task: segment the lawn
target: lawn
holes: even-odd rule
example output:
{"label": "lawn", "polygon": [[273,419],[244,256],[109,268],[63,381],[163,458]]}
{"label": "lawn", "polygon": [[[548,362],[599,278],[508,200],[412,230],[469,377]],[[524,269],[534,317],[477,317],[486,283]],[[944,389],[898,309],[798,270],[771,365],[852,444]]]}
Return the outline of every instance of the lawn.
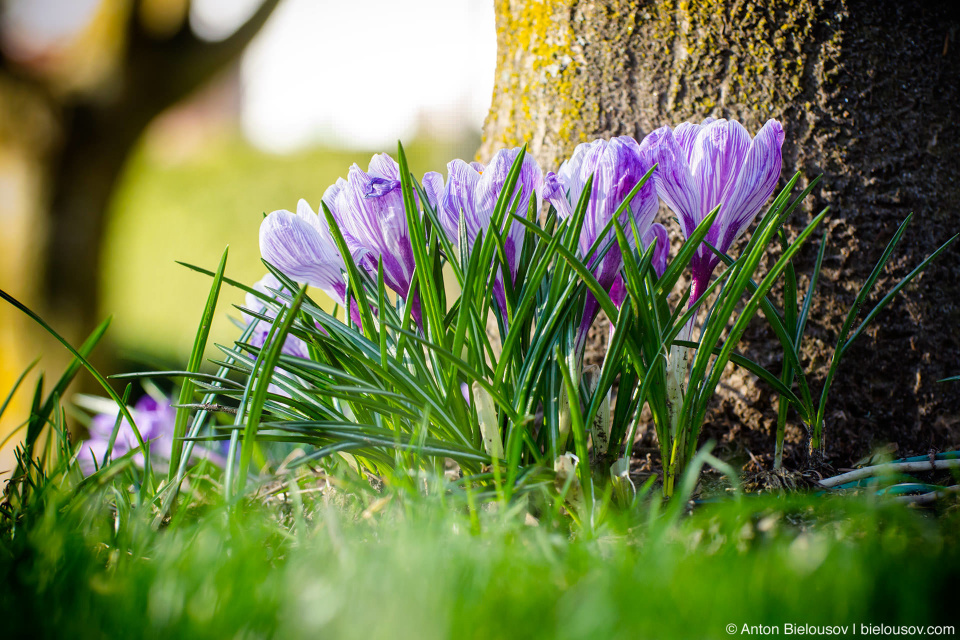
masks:
{"label": "lawn", "polygon": [[158,530],[151,527],[152,505],[116,508],[120,482],[82,493],[79,499],[52,485],[16,525],[5,519],[0,537],[0,577],[5,585],[1,608],[7,637],[407,638],[720,638],[740,635],[744,624],[775,626],[782,635],[820,636],[801,625],[846,626],[873,625],[956,625],[955,590],[960,561],[957,507],[938,514],[855,498],[773,497],[698,506],[689,517],[670,509],[654,511],[649,502],[611,513],[591,532],[571,528],[569,520],[547,510],[486,508],[470,517],[467,509],[395,488],[347,492],[312,479],[301,492],[282,491],[270,500],[186,508]]}

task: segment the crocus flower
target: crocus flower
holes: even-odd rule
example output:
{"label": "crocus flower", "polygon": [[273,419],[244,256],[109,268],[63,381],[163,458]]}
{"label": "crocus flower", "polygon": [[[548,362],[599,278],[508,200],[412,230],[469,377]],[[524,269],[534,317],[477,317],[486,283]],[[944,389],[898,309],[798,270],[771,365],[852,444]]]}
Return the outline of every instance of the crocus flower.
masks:
{"label": "crocus flower", "polygon": [[[738,122],[708,118],[701,124],[684,123],[672,130],[668,126],[654,131],[643,142],[643,149],[650,152],[658,164],[655,179],[658,194],[677,215],[684,234],[688,239],[697,226],[718,204],[721,208],[705,240],[721,252],[726,252],[751,223],[772,193],[780,177],[784,134],[781,124],[775,120],[769,120],[752,140],[748,131]],[[701,246],[691,261],[692,281],[691,305],[701,296],[719,259],[707,246]]]}
{"label": "crocus flower", "polygon": [[[587,255],[600,233],[613,217],[617,209],[653,165],[653,160],[641,151],[640,145],[630,136],[622,136],[578,145],[570,159],[563,162],[557,173],[549,172],[545,178],[544,197],[555,207],[562,218],[571,218],[590,174],[594,176],[593,189],[578,241],[579,255],[588,266],[594,261],[594,255]],[[651,179],[637,193],[619,220],[633,249],[634,238],[627,215],[632,215],[643,242],[648,243],[654,237],[666,239],[666,230],[659,231],[653,221],[659,206],[655,187]],[[624,263],[622,254],[611,229],[604,240],[613,243],[593,272],[599,284],[610,292]],[[578,347],[583,345],[588,330],[599,310],[599,306],[592,294],[588,294],[583,317],[578,334]],[[669,244],[658,240],[654,264],[665,265]],[[599,245],[600,251],[605,247],[605,242]]]}
{"label": "crocus flower", "polygon": [[[322,199],[333,215],[351,253],[363,254],[359,263],[372,277],[376,279],[378,258],[383,260],[385,284],[402,297],[408,297],[415,264],[401,189],[399,166],[387,153],[373,156],[366,173],[355,164],[350,169],[346,180],[341,178],[325,192]],[[413,316],[419,319],[419,305],[414,301]]]}
{"label": "crocus flower", "polygon": [[[487,166],[476,162],[468,164],[462,160],[454,160],[448,164],[448,177],[445,187],[441,174],[434,172],[425,173],[423,184],[429,202],[436,210],[441,226],[452,243],[458,244],[460,219],[462,213],[466,230],[467,252],[471,252],[479,236],[488,233],[495,206],[503,190],[507,176],[521,148],[499,150]],[[532,156],[525,154],[517,184],[509,200],[511,206],[519,191],[518,215],[526,216],[531,197],[536,197],[536,206],[539,211],[543,181],[542,171]],[[503,224],[508,230],[503,242],[512,284],[516,279],[525,232],[522,224],[506,215]],[[502,272],[497,277],[494,287],[494,295],[501,311],[506,314],[506,297]]]}
{"label": "crocus flower", "polygon": [[[149,442],[151,460],[155,465],[169,462],[172,452],[176,418],[176,411],[169,398],[156,398],[146,394],[129,409],[144,442]],[[99,413],[93,417],[90,426],[90,437],[82,445],[77,457],[81,472],[85,475],[90,475],[103,464],[110,438],[116,425],[119,410],[115,409]],[[111,459],[116,459],[139,447],[134,430],[126,418],[122,417],[111,454]],[[221,455],[202,447],[194,446],[192,459],[205,459],[224,467],[225,461]],[[134,464],[142,467],[144,463],[143,451],[133,455]]]}
{"label": "crocus flower", "polygon": [[[144,443],[149,441],[151,455],[168,461],[171,454],[176,412],[167,399],[158,400],[146,394],[130,410]],[[103,464],[109,441],[116,424],[118,410],[96,414],[90,423],[90,438],[83,443],[77,458],[80,468],[84,475],[90,475],[99,466]],[[116,459],[139,446],[134,430],[125,417],[119,427],[112,451],[111,458]],[[142,467],[144,459],[142,452],[134,455],[134,462]]]}
{"label": "crocus flower", "polygon": [[[339,304],[345,304],[346,283],[342,274],[346,265],[336,246],[325,218],[317,215],[306,201],[301,198],[295,214],[286,210],[273,211],[261,222],[259,240],[262,257],[294,281],[318,287]],[[358,251],[355,258],[360,259],[362,251]],[[272,286],[265,278],[261,283]],[[254,304],[251,309],[260,308]]]}

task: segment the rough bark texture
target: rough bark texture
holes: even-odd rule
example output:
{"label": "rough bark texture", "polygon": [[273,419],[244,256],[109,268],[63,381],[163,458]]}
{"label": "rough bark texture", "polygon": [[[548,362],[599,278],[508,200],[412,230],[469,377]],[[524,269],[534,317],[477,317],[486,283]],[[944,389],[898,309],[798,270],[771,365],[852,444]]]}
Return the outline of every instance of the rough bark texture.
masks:
{"label": "rough bark texture", "polygon": [[[830,247],[808,333],[807,361],[822,375],[846,309],[899,222],[911,211],[917,215],[878,290],[883,292],[959,229],[960,197],[960,4],[954,0],[628,0],[541,2],[534,0],[500,0],[497,4],[498,66],[494,96],[479,156],[488,158],[496,149],[525,142],[546,170],[553,169],[579,142],[626,133],[638,138],[657,127],[712,116],[738,119],[755,132],[767,118],[779,118],[786,128],[783,181],[799,170],[807,180],[823,172],[825,181],[790,225],[794,232],[805,224],[813,210],[831,205]],[[960,250],[952,248],[881,315],[880,322],[847,355],[831,394],[825,431],[828,458],[840,465],[884,442],[897,442],[902,450],[918,451],[960,445],[960,385],[936,382],[960,371]],[[725,436],[758,455],[771,453],[776,413],[770,392],[734,371],[709,417],[706,433]],[[744,349],[775,372],[780,355],[769,331],[758,321],[745,338]],[[794,426],[787,463],[802,465],[803,433]],[[816,250],[812,243],[801,256],[801,272],[809,273]],[[814,377],[815,391],[823,377]]]}

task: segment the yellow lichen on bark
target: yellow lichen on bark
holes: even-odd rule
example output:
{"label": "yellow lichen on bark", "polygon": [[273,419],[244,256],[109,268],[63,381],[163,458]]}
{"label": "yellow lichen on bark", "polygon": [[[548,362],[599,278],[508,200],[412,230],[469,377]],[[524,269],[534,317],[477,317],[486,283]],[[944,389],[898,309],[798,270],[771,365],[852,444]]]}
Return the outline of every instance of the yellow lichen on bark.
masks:
{"label": "yellow lichen on bark", "polygon": [[[527,142],[534,155],[563,141],[582,141],[588,130],[583,124],[585,96],[584,91],[582,45],[578,43],[569,9],[560,3],[537,0],[499,0],[497,7],[498,58],[493,102],[488,118],[483,145],[477,156],[485,160],[499,148],[518,146]],[[500,122],[501,126],[491,128],[490,121]]]}

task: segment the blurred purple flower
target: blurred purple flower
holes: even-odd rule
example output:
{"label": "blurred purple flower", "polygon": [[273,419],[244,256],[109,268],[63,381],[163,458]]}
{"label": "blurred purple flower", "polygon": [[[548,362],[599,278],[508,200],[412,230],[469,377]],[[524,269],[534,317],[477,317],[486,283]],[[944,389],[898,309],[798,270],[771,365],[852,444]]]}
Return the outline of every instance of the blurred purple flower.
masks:
{"label": "blurred purple flower", "polygon": [[[157,399],[149,395],[144,395],[129,409],[145,444],[149,442],[151,460],[155,465],[170,461],[175,428],[176,410],[168,398]],[[117,421],[118,409],[97,414],[93,417],[89,428],[90,436],[82,445],[77,457],[81,471],[85,476],[91,474],[103,464],[109,441]],[[114,460],[139,447],[134,430],[126,418],[122,418],[111,454]],[[191,460],[206,459],[222,467],[225,463],[224,457],[202,446],[194,446]],[[133,455],[134,464],[142,467],[144,463],[143,451]]]}
{"label": "blurred purple flower", "polygon": [[[668,126],[654,131],[643,142],[644,151],[650,153],[658,164],[655,179],[658,194],[678,216],[684,235],[689,238],[697,226],[718,204],[722,206],[705,240],[722,252],[728,251],[733,242],[743,233],[772,194],[780,177],[784,134],[781,124],[775,120],[769,120],[752,140],[748,131],[738,122],[708,118],[701,124],[684,123],[672,130]],[[691,305],[701,296],[719,259],[705,246],[701,246],[691,262],[692,280]]]}
{"label": "blurred purple flower", "polygon": [[[593,190],[578,241],[580,258],[588,265],[594,261],[593,255],[586,255],[620,205],[653,165],[653,161],[632,137],[623,136],[605,140],[601,139],[578,145],[570,159],[563,162],[557,173],[549,172],[545,178],[544,196],[564,219],[572,217],[589,175],[594,174]],[[653,223],[659,204],[653,180],[649,180],[637,193],[619,220],[633,249],[634,239],[627,215],[632,215],[643,242],[648,244],[654,237],[658,238],[654,263],[662,271],[669,249],[665,230],[661,225]],[[623,263],[623,257],[612,228],[604,239],[614,243],[593,271],[598,283],[609,292],[615,283]],[[599,306],[593,295],[588,293],[584,314],[578,333],[578,347],[583,345],[588,330],[599,310]],[[605,243],[601,243],[599,250],[604,249]]]}
{"label": "blurred purple flower", "polygon": [[[254,289],[280,302],[279,294],[292,295],[273,274],[268,273],[253,286]],[[266,341],[271,325],[267,322],[244,313],[244,319],[247,324],[257,323],[249,340],[249,344],[258,348],[262,348]],[[281,350],[282,354],[305,358],[309,358],[309,349],[304,341],[293,335],[288,335]],[[276,318],[276,312],[272,309],[260,298],[251,293],[247,293],[245,299],[245,307],[251,311],[259,313],[272,319]]]}
{"label": "blurred purple flower", "polygon": [[[130,410],[144,442],[150,441],[150,455],[166,460],[170,459],[176,412],[167,399],[160,401],[146,394]],[[90,438],[83,443],[77,458],[83,475],[89,475],[102,465],[119,411],[96,414],[90,424]],[[118,430],[111,456],[116,459],[139,446],[134,430],[127,419],[123,418]],[[142,467],[144,461],[143,452],[134,455],[134,462]]]}
{"label": "blurred purple flower", "polygon": [[[476,162],[468,164],[462,160],[454,160],[448,164],[448,178],[445,187],[442,176],[434,171],[424,175],[423,184],[429,203],[436,209],[439,220],[450,241],[456,245],[459,241],[459,224],[462,211],[468,244],[467,252],[471,252],[479,236],[488,232],[496,203],[502,192],[507,176],[521,148],[499,150],[487,166]],[[532,155],[525,154],[517,184],[510,200],[511,206],[519,191],[520,196],[516,215],[526,216],[531,197],[535,197],[538,211],[542,200],[543,173]],[[504,247],[512,282],[516,279],[525,233],[524,226],[507,215],[503,223],[507,230]],[[502,272],[495,281],[494,293],[499,309],[506,314],[506,298]]]}
{"label": "blurred purple flower", "polygon": [[[341,178],[326,190],[322,198],[334,217],[352,254],[361,256],[358,262],[375,280],[377,272],[378,258],[383,260],[385,284],[405,299],[408,297],[415,264],[403,199],[398,164],[388,154],[376,154],[371,160],[366,173],[355,164],[350,168],[347,180]],[[414,300],[413,315],[419,321],[420,315],[419,304]]]}

